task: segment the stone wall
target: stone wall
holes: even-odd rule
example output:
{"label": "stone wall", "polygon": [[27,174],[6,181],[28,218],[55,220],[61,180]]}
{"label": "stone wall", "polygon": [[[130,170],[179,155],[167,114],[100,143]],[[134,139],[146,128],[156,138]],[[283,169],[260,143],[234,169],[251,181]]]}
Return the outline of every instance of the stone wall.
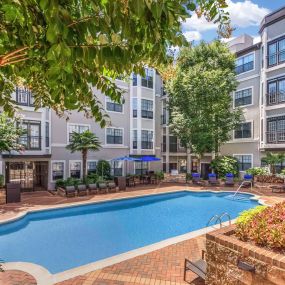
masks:
{"label": "stone wall", "polygon": [[[235,225],[211,232],[206,235],[206,250],[207,272],[206,285],[279,285],[285,284],[285,256],[241,241],[234,237],[234,233]],[[246,262],[247,264],[255,266],[255,272],[254,273],[238,268],[238,261]]]}
{"label": "stone wall", "polygon": [[6,192],[5,188],[0,188],[0,205],[5,204],[6,204]]}

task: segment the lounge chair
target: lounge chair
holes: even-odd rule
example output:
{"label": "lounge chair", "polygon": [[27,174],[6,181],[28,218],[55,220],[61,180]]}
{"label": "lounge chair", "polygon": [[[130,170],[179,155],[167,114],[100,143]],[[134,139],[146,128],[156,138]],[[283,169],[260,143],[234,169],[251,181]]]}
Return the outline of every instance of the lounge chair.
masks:
{"label": "lounge chair", "polygon": [[98,191],[100,194],[107,193],[108,188],[107,183],[103,182],[99,182],[101,183],[98,183]]}
{"label": "lounge chair", "polygon": [[217,177],[216,174],[212,173],[208,174],[208,179],[209,177],[208,181],[209,185],[215,186],[213,185],[218,185],[220,184],[218,180],[217,181]]}
{"label": "lounge chair", "polygon": [[226,178],[225,182],[225,186],[229,186],[230,187],[235,185],[234,179],[234,175],[231,173],[227,173],[225,178]]}
{"label": "lounge chair", "polygon": [[273,185],[275,186],[271,186],[272,192],[273,193],[285,193],[285,185]]}
{"label": "lounge chair", "polygon": [[95,184],[89,184],[88,186],[89,194],[97,194],[98,193],[97,189],[97,185]]}
{"label": "lounge chair", "polygon": [[82,184],[81,184],[77,186],[78,196],[83,196],[87,195],[87,189],[86,185]]}
{"label": "lounge chair", "polygon": [[116,192],[116,187],[117,187],[115,183],[113,182],[108,182],[107,184],[108,188],[108,192]]}
{"label": "lounge chair", "polygon": [[65,190],[65,193],[66,197],[75,197],[76,195],[76,191],[75,186],[66,186],[64,190]]}
{"label": "lounge chair", "polygon": [[205,255],[205,251],[202,251],[202,259],[200,259],[196,261],[191,261],[187,259],[185,259],[184,272],[184,281],[188,283],[186,280],[186,275],[187,271],[191,271],[196,274],[201,278],[204,280],[205,280],[207,271],[207,264],[204,257]]}
{"label": "lounge chair", "polygon": [[252,187],[254,186],[254,180],[253,176],[249,174],[245,174],[242,181],[238,184],[245,188]]}
{"label": "lounge chair", "polygon": [[192,173],[192,183],[194,184],[201,185],[202,184],[201,180],[200,173]]}

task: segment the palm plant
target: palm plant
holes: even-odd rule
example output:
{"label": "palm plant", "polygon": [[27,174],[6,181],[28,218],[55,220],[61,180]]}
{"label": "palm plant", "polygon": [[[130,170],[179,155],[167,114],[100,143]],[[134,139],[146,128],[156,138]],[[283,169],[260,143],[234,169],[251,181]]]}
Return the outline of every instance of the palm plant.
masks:
{"label": "palm plant", "polygon": [[268,152],[266,155],[266,157],[262,158],[262,162],[263,162],[268,165],[270,169],[270,173],[275,174],[276,172],[276,167],[275,169],[276,164],[282,163],[284,161],[285,157],[285,155],[280,153],[276,153]]}
{"label": "palm plant", "polygon": [[73,132],[72,135],[72,139],[69,145],[65,147],[70,150],[72,154],[73,153],[79,150],[82,154],[83,172],[83,180],[85,180],[87,175],[87,157],[88,151],[97,151],[101,148],[101,144],[97,136],[90,131],[88,130],[81,133]]}

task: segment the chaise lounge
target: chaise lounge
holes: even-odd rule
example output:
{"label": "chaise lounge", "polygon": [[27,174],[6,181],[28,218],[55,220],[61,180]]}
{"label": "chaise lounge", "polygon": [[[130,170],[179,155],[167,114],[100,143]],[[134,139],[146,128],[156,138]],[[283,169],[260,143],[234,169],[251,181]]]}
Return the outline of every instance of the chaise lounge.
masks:
{"label": "chaise lounge", "polygon": [[66,197],[75,197],[76,195],[76,191],[75,186],[66,186],[64,190],[65,192]]}
{"label": "chaise lounge", "polygon": [[99,182],[101,183],[98,183],[98,190],[99,194],[102,194],[107,193],[108,188],[107,183],[103,182]]}
{"label": "chaise lounge", "polygon": [[78,196],[83,196],[87,195],[87,189],[86,185],[82,184],[77,186]]}
{"label": "chaise lounge", "polygon": [[95,184],[89,184],[88,187],[89,194],[97,194],[98,193],[97,189],[97,185]]}
{"label": "chaise lounge", "polygon": [[226,186],[230,187],[235,185],[234,179],[234,175],[231,173],[227,173],[225,178],[226,178],[225,182],[225,186]]}
{"label": "chaise lounge", "polygon": [[187,271],[191,271],[197,275],[204,280],[205,280],[207,271],[207,264],[205,260],[205,252],[203,249],[202,254],[202,259],[200,259],[196,261],[191,261],[187,259],[185,259],[184,268],[184,281],[188,283],[186,279],[186,275]]}
{"label": "chaise lounge", "polygon": [[200,174],[201,173],[192,173],[192,183],[198,185],[202,185]]}
{"label": "chaise lounge", "polygon": [[209,185],[213,186],[218,185],[220,184],[218,180],[217,181],[217,177],[215,173],[211,173],[209,174],[208,175],[208,181]]}

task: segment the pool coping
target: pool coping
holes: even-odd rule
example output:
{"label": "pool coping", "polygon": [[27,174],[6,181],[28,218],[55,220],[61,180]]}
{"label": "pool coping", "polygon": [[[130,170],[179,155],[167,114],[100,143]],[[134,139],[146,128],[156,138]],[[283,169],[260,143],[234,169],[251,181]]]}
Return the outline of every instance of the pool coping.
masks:
{"label": "pool coping", "polygon": [[[24,262],[8,262],[3,264],[3,270],[19,270],[24,271],[32,275],[36,280],[38,285],[48,285],[67,280],[74,277],[81,275],[118,263],[168,246],[174,244],[208,233],[210,231],[215,230],[215,226],[204,227],[204,228],[181,235],[170,238],[142,247],[103,259],[54,274],[50,273],[49,270],[42,266],[34,263]],[[96,204],[104,202],[108,202],[156,195],[173,193],[186,191],[191,192],[196,192],[201,193],[205,192],[216,193],[233,193],[236,191],[221,191],[207,190],[203,191],[196,189],[181,189],[177,190],[172,190],[159,193],[152,193],[130,196],[108,198],[97,201],[86,201],[71,203],[67,205],[66,204],[54,205],[51,207],[39,209],[30,209],[20,213],[14,217],[1,221],[0,222],[0,226],[9,223],[19,220],[31,213],[54,210],[73,207],[76,206],[80,206]],[[270,206],[259,196],[249,192],[242,192],[242,194],[247,194],[251,195],[250,199],[256,201],[262,205]],[[236,219],[231,219],[231,224],[235,223]],[[226,226],[228,222],[222,222],[222,226]]]}

